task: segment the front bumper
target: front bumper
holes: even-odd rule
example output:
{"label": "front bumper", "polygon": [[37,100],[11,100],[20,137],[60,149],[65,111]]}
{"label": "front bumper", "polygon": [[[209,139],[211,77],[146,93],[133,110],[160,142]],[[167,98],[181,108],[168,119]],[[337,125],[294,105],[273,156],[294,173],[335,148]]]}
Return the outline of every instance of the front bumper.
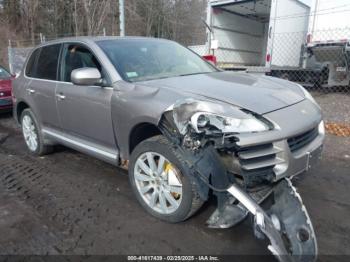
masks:
{"label": "front bumper", "polygon": [[303,262],[316,260],[318,251],[316,238],[310,218],[300,196],[289,179],[283,179],[276,184],[272,190],[272,194],[274,198],[274,202],[268,210],[264,210],[255,200],[240,187],[234,184],[226,191],[242,204],[246,210],[245,216],[249,211],[254,217],[254,223],[255,235],[260,238],[267,237],[270,242],[268,249],[277,257],[279,261],[286,262]]}
{"label": "front bumper", "polygon": [[325,135],[321,112],[317,106],[308,100],[305,100],[300,103],[265,115],[271,122],[275,123],[276,129],[271,131],[252,134],[245,134],[239,135],[239,140],[237,143],[240,148],[238,155],[238,159],[242,170],[242,174],[258,176],[262,174],[266,174],[273,177],[272,181],[277,181],[285,177],[292,177],[310,169],[317,163],[321,155]]}
{"label": "front bumper", "polygon": [[[324,137],[324,130],[320,108],[313,102],[306,99],[299,103],[264,115],[264,117],[273,123],[275,128],[265,132],[219,135],[199,136],[188,129],[189,121],[187,112],[199,105],[191,101],[185,102],[177,106],[171,122],[166,115],[160,122],[160,127],[164,135],[172,142],[184,161],[184,169],[197,187],[199,195],[203,200],[207,199],[210,187],[217,197],[218,206],[207,222],[208,226],[214,228],[228,228],[240,222],[250,213],[254,216],[254,234],[260,238],[265,236],[270,240],[269,250],[282,261],[308,261],[316,259],[317,251],[317,244],[312,224],[300,196],[287,177],[291,177],[309,169],[321,154]],[[265,201],[264,206],[269,202],[270,208],[264,209],[259,204],[271,195],[272,201]],[[174,132],[173,122],[180,132]]]}
{"label": "front bumper", "polygon": [[9,97],[1,97],[0,100],[0,110],[7,109],[11,109],[13,106],[12,98],[11,96]]}
{"label": "front bumper", "polygon": [[323,143],[325,135],[322,131],[323,121],[316,127],[318,130],[318,134],[316,138],[308,144],[296,151],[292,152],[287,141],[287,140],[278,141],[274,143],[274,147],[281,149],[281,152],[277,153],[276,156],[282,162],[274,166],[273,170],[275,174],[275,180],[279,180],[284,177],[292,177],[301,173],[307,171],[315,165],[321,157],[323,147]]}
{"label": "front bumper", "polygon": [[[277,128],[271,131],[252,134],[245,134],[239,135],[238,145],[240,149],[237,154],[239,166],[243,175],[246,185],[252,186],[263,177],[262,181],[266,180],[270,182],[266,192],[261,191],[262,195],[257,198],[257,192],[253,191],[248,193],[241,185],[233,184],[227,191],[233,198],[225,204],[224,208],[215,211],[208,221],[210,227],[231,227],[244,219],[250,212],[254,217],[254,223],[255,235],[259,238],[267,237],[270,242],[268,249],[281,261],[315,261],[317,256],[317,243],[312,223],[299,195],[288,178],[299,174],[312,168],[321,156],[325,134],[321,113],[318,106],[307,100],[300,103],[265,115]],[[259,204],[268,196],[272,196],[273,200],[271,206],[265,210]],[[234,205],[235,200],[239,201],[239,205]]]}

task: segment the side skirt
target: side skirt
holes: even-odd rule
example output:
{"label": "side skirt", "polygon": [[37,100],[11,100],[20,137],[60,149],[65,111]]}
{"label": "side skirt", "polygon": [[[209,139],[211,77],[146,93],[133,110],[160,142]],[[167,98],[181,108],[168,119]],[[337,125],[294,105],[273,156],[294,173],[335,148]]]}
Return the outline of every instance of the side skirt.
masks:
{"label": "side skirt", "polygon": [[99,145],[95,143],[89,142],[85,140],[72,135],[68,134],[62,132],[47,128],[43,128],[42,131],[44,137],[48,139],[76,150],[87,154],[114,165],[119,166],[119,151],[115,149],[111,149],[104,146]]}

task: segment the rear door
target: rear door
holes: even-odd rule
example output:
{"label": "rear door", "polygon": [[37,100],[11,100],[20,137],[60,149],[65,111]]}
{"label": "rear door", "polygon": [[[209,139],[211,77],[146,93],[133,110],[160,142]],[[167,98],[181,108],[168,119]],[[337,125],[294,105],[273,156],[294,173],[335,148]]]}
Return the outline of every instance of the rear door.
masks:
{"label": "rear door", "polygon": [[108,77],[106,72],[98,59],[88,47],[79,43],[73,43],[69,44],[65,44],[63,49],[61,62],[60,79],[60,83],[57,87],[56,93],[57,101],[57,105],[61,123],[61,128],[66,132],[89,142],[112,148],[116,148],[112,123],[111,110],[111,97],[113,93],[113,88],[109,87],[91,86],[82,86],[74,85],[71,81],[71,72],[75,69],[86,67],[93,67],[98,69],[103,77],[108,81]]}
{"label": "rear door", "polygon": [[55,44],[42,47],[35,51],[29,61],[25,73],[25,77],[29,79],[26,89],[26,97],[40,123],[44,126],[59,128],[60,124],[56,107],[55,91],[57,83],[58,69],[58,63],[62,44]]}

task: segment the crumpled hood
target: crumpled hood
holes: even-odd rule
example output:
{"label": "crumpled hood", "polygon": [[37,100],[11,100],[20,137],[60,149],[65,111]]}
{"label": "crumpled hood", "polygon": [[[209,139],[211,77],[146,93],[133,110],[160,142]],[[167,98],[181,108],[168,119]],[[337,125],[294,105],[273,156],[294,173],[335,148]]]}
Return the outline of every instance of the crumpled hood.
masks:
{"label": "crumpled hood", "polygon": [[139,84],[159,88],[168,88],[175,92],[183,94],[184,97],[199,96],[228,103],[239,107],[244,108],[259,114],[263,114],[283,108],[299,102],[305,99],[303,92],[296,84],[276,78],[264,76],[259,76],[246,73],[228,72],[216,72],[214,73],[193,75],[168,78],[155,80],[145,81]]}

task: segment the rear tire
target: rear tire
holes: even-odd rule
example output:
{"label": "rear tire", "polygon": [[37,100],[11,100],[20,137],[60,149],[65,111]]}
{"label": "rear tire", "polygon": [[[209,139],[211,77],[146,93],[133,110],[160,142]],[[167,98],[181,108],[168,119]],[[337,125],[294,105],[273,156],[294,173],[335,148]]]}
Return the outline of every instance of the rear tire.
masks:
{"label": "rear tire", "polygon": [[[173,223],[184,221],[195,213],[202,205],[204,201],[199,196],[196,186],[185,172],[183,168],[185,164],[181,156],[171,144],[164,136],[159,135],[145,140],[136,146],[131,155],[129,167],[129,175],[130,183],[139,203],[145,208],[148,213],[162,220]],[[149,158],[152,163],[149,163]]]}
{"label": "rear tire", "polygon": [[40,130],[39,125],[31,109],[27,108],[22,113],[20,119],[20,121],[22,129],[22,133],[27,147],[30,153],[37,156],[41,156],[49,153],[52,152],[52,146],[46,145],[43,138]]}

